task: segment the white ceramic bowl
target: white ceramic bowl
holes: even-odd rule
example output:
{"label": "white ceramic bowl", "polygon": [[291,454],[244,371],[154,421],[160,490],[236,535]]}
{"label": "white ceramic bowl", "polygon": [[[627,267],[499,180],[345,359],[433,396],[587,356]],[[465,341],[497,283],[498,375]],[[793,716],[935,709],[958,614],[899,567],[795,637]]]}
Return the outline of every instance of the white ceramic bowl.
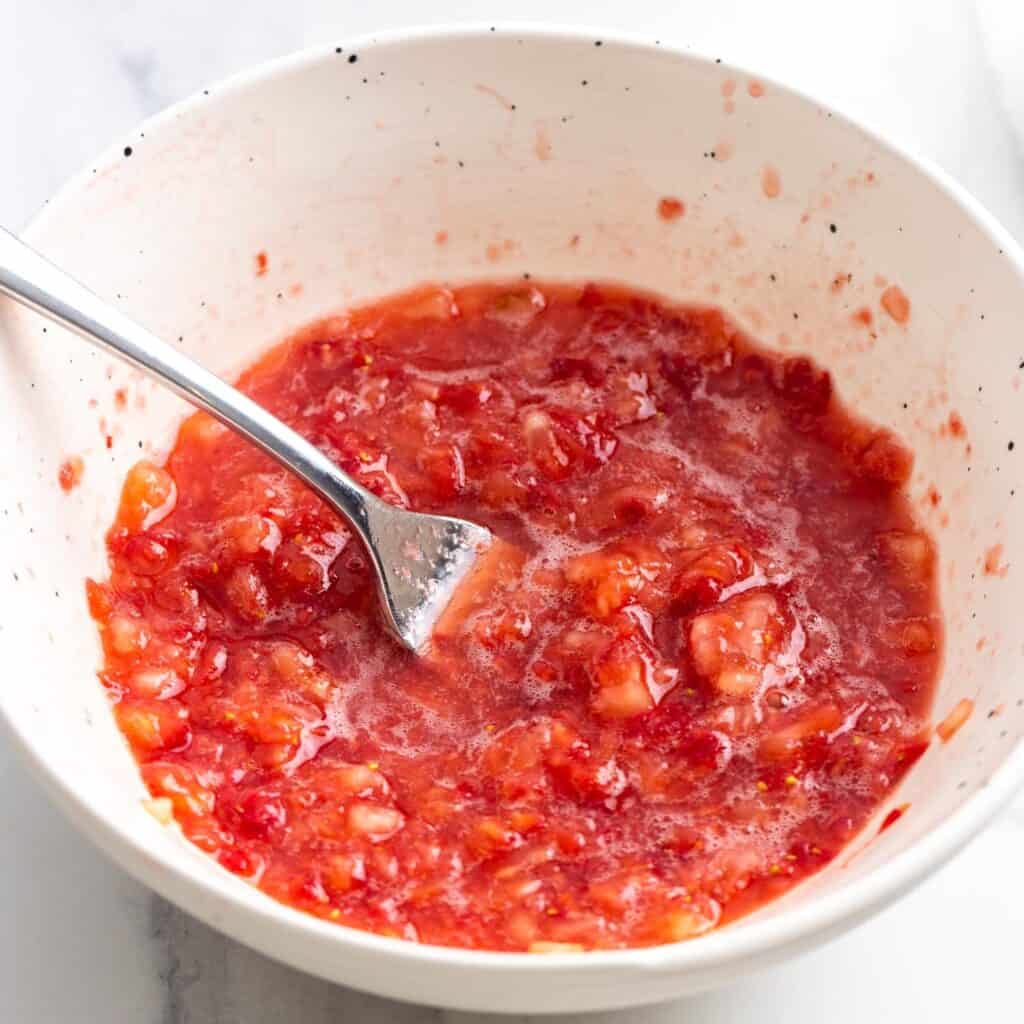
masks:
{"label": "white ceramic bowl", "polygon": [[[0,387],[9,429],[0,484],[6,673],[0,699],[11,737],[75,822],[127,870],[201,919],[263,952],[335,981],[403,999],[463,1008],[526,1012],[595,1009],[644,1003],[707,988],[826,940],[900,896],[968,841],[1012,793],[1023,774],[1019,612],[1024,596],[1024,529],[1014,509],[1024,501],[1024,417],[1020,400],[1024,269],[1020,250],[980,207],[949,180],[803,95],[717,62],[658,47],[569,32],[483,29],[401,34],[311,51],[238,77],[158,117],[89,166],[37,217],[25,237],[100,293],[217,371],[231,373],[285,333],[319,315],[420,281],[510,277],[618,279],[682,300],[719,303],[768,344],[811,353],[832,371],[843,399],[901,433],[918,452],[912,490],[939,541],[947,649],[937,714],[968,696],[977,710],[951,744],[931,747],[894,798],[911,806],[900,822],[804,885],[746,920],[693,942],[642,950],[538,957],[424,947],[333,926],[279,905],[226,872],[141,810],[142,787],[94,675],[100,648],[84,602],[83,579],[105,572],[103,539],[124,472],[141,453],[168,443],[183,404],[10,303],[0,307]],[[911,299],[911,320],[901,326],[880,309],[881,279],[898,284]],[[68,497],[57,490],[57,466],[71,453],[85,458],[84,483]],[[655,214],[663,195],[682,198],[686,215],[668,224]],[[944,429],[953,410],[964,420],[966,440]],[[766,165],[780,176],[780,195],[765,195]],[[871,332],[850,318],[865,305],[874,314]],[[994,544],[994,559],[1009,572],[983,573]],[[268,253],[268,272],[255,275],[258,251]],[[114,406],[118,387],[128,388],[128,408]]]}

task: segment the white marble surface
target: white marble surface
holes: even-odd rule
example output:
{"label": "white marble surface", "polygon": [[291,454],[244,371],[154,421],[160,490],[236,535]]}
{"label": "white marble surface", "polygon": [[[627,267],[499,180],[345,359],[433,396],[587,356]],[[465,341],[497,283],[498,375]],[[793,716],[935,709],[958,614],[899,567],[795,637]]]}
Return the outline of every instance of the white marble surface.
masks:
{"label": "white marble surface", "polygon": [[[159,108],[238,68],[313,43],[415,22],[528,20],[622,28],[733,59],[806,88],[936,160],[975,193],[1019,238],[1024,237],[1024,15],[1011,0],[861,0],[857,4],[707,0],[699,4],[653,0],[517,0],[513,2],[358,0],[149,0],[0,0],[0,222],[17,229],[61,182],[113,138]],[[485,1018],[400,1005],[337,988],[268,961],[206,928],[157,898],[112,867],[51,808],[13,755],[0,746],[0,908],[0,1020],[15,1022],[101,1021],[105,1024],[243,1024],[296,1020],[304,1024],[445,1021],[473,1024]],[[719,992],[667,1006],[591,1017],[590,1023],[697,1024],[906,1021],[1020,1021],[1018,944],[1024,931],[1024,798],[1020,800],[953,864],[903,902],[831,946]]]}

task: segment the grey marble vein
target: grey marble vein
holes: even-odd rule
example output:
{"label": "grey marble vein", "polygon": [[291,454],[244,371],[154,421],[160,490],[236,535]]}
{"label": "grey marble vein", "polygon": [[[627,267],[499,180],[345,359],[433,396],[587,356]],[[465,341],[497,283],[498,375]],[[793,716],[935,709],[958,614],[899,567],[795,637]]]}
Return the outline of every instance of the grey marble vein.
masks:
{"label": "grey marble vein", "polygon": [[442,1020],[442,1011],[408,1005],[353,992],[311,977],[269,959],[217,933],[155,895],[151,900],[150,933],[159,954],[159,975],[164,988],[161,1024],[275,1024],[292,1020],[306,1024],[385,1024],[433,1024]]}

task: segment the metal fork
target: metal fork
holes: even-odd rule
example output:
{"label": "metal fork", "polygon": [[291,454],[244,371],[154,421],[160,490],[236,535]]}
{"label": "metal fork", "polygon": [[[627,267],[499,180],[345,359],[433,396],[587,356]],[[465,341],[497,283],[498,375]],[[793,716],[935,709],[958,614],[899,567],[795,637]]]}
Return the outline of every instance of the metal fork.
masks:
{"label": "metal fork", "polygon": [[412,652],[422,652],[452,595],[493,539],[488,529],[461,519],[401,510],[382,501],[349,476],[307,440],[243,394],[133,322],[10,233],[0,228],[0,291],[66,327],[156,379],[243,436],[297,476],[346,519],[367,548],[375,572],[385,623],[397,639]]}

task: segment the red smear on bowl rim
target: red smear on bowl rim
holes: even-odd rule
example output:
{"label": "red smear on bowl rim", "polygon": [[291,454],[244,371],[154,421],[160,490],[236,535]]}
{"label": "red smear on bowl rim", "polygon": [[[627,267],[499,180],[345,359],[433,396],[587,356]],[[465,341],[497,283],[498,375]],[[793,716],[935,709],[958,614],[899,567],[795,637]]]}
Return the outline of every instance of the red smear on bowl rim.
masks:
{"label": "red smear on bowl rim", "polygon": [[685,204],[679,199],[675,197],[667,196],[662,198],[658,201],[657,208],[658,216],[664,221],[674,221],[682,217],[685,213]]}
{"label": "red smear on bowl rim", "polygon": [[70,456],[62,462],[58,470],[58,482],[61,489],[66,494],[71,492],[81,481],[84,471],[84,463],[80,456]]}
{"label": "red smear on bowl rim", "polygon": [[910,301],[902,289],[895,285],[891,285],[882,292],[880,299],[880,305],[891,318],[898,324],[905,324],[909,321],[911,308]]}
{"label": "red smear on bowl rim", "polygon": [[904,803],[890,810],[883,820],[878,830],[878,834],[883,833],[902,817],[910,807],[910,803]]}
{"label": "red smear on bowl rim", "polygon": [[944,744],[949,742],[971,717],[975,706],[973,700],[966,698],[960,700],[943,720],[939,722],[935,729],[936,734]]}
{"label": "red smear on bowl rim", "polygon": [[987,549],[984,556],[983,567],[984,574],[987,576],[1005,577],[1008,571],[1008,565],[1002,562],[1003,546],[1000,542]]}
{"label": "red smear on bowl rim", "polygon": [[770,164],[766,164],[762,169],[761,178],[761,185],[763,194],[768,198],[777,198],[781,192],[781,179],[778,170]]}

